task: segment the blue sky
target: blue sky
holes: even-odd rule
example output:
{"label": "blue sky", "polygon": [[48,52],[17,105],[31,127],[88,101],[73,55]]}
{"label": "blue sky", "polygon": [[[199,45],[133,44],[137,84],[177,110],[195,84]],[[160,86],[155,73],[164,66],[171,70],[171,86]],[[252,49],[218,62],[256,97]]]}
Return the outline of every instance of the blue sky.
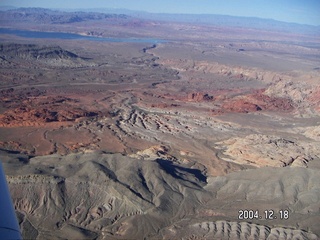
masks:
{"label": "blue sky", "polygon": [[124,8],[132,10],[136,10],[160,13],[171,13],[220,14],[238,16],[245,16],[266,18],[270,18],[281,21],[301,23],[315,25],[320,25],[320,0],[85,0],[49,0],[0,0],[0,5],[5,6],[28,7],[61,8]]}

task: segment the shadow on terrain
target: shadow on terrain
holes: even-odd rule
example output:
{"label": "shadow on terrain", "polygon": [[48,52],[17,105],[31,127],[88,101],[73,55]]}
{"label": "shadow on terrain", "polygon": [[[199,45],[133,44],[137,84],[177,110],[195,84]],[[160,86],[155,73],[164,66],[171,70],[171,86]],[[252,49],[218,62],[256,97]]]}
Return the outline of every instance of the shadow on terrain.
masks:
{"label": "shadow on terrain", "polygon": [[197,183],[187,178],[188,175],[193,175],[196,181],[202,183],[206,184],[207,182],[207,177],[204,175],[203,175],[201,171],[197,169],[192,169],[174,165],[171,161],[166,160],[162,159],[156,159],[156,161],[159,165],[165,172],[169,174],[175,178],[180,179],[184,181],[187,181],[193,184],[198,185]]}

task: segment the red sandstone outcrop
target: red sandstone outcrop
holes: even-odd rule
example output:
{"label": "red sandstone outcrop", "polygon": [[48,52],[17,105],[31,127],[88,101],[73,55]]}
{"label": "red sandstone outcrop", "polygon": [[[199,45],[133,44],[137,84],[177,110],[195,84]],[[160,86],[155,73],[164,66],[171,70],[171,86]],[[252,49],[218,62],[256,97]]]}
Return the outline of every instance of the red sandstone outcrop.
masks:
{"label": "red sandstone outcrop", "polygon": [[240,100],[235,100],[227,102],[224,104],[223,105],[223,109],[228,112],[234,112],[245,113],[252,112],[261,111],[262,109],[259,105],[249,102],[245,99],[238,99]]}
{"label": "red sandstone outcrop", "polygon": [[2,114],[0,114],[0,126],[36,126],[43,125],[47,123],[56,122],[71,122],[75,121],[80,118],[87,117],[93,117],[98,115],[98,112],[90,111],[83,109],[76,105],[73,105],[76,101],[71,99],[62,97],[36,97],[23,100],[24,99],[20,99],[21,106],[10,109],[6,111]]}
{"label": "red sandstone outcrop", "polygon": [[187,98],[189,102],[190,101],[194,101],[198,102],[203,101],[211,101],[213,100],[213,96],[211,96],[207,93],[193,92],[195,93],[189,93]]}
{"label": "red sandstone outcrop", "polygon": [[318,115],[320,110],[319,106],[320,102],[320,89],[318,85],[319,83],[319,76],[302,76],[294,81],[281,80],[271,85],[266,89],[265,94],[272,97],[280,97],[290,99],[295,106],[297,113],[301,116],[311,116]]}
{"label": "red sandstone outcrop", "polygon": [[238,112],[243,113],[254,112],[263,110],[270,111],[279,111],[284,112],[293,110],[292,100],[279,97],[271,97],[266,95],[262,93],[255,93],[257,94],[253,94],[236,97],[228,101],[227,99],[222,105],[222,109],[228,112]]}

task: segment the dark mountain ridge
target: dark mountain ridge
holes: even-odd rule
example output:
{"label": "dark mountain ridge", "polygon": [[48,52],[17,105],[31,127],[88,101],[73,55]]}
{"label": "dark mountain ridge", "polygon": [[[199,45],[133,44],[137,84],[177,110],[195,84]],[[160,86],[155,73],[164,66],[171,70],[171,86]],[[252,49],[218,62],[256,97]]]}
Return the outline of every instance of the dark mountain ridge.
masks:
{"label": "dark mountain ridge", "polygon": [[49,59],[47,58],[72,59],[78,58],[80,57],[73,53],[63,49],[61,47],[57,46],[40,46],[33,44],[1,44],[0,47],[0,55],[7,58],[13,58],[18,57],[24,59]]}
{"label": "dark mountain ridge", "polygon": [[4,23],[7,22],[31,22],[43,24],[64,24],[94,20],[121,19],[126,19],[130,17],[123,14],[111,14],[92,12],[64,12],[60,11],[41,8],[19,8],[17,9],[12,9],[5,11],[0,11],[0,21]]}

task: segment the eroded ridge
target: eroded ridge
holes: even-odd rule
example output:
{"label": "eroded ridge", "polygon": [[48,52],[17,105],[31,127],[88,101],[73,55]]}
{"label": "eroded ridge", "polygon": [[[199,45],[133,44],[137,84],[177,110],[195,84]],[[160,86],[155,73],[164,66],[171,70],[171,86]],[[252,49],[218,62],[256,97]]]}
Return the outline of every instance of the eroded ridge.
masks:
{"label": "eroded ridge", "polygon": [[205,222],[194,224],[190,226],[184,230],[185,234],[182,238],[187,239],[223,239],[246,240],[250,239],[257,240],[261,239],[272,240],[278,240],[282,239],[286,240],[297,239],[309,240],[310,239],[314,240],[318,239],[316,235],[304,231],[278,227],[271,228],[267,226],[259,225],[246,222],[239,222],[219,221],[214,222]]}

